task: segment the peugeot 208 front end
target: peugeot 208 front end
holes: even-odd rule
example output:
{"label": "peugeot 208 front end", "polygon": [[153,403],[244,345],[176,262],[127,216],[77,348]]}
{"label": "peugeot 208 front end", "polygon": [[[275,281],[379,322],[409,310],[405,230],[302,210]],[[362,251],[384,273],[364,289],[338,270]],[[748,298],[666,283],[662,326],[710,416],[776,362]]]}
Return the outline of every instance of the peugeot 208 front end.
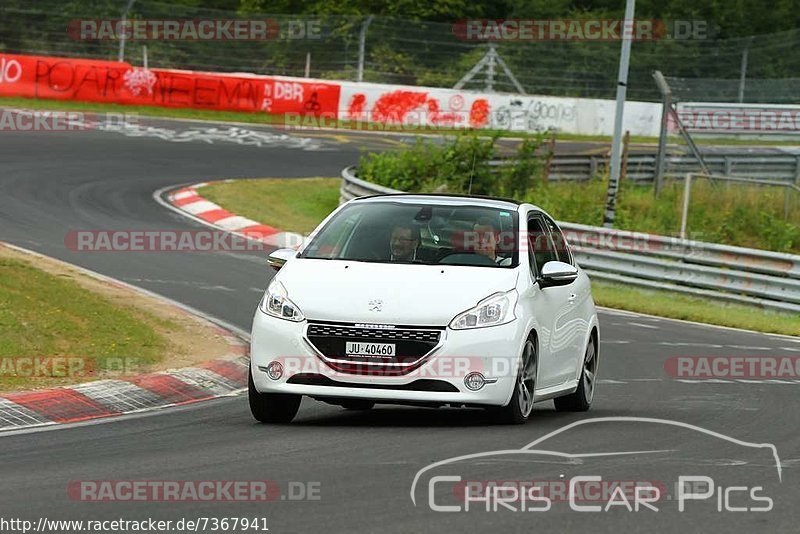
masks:
{"label": "peugeot 208 front end", "polygon": [[400,194],[355,199],[339,207],[319,225],[299,251],[284,249],[271,253],[269,262],[277,271],[256,311],[252,330],[249,398],[252,415],[261,422],[290,422],[296,415],[303,395],[351,409],[369,409],[376,403],[427,405],[480,406],[493,410],[499,420],[522,424],[530,415],[534,402],[554,398],[557,410],[586,411],[592,403],[599,357],[598,324],[588,278],[576,264],[556,222],[538,207],[506,200],[452,196]]}

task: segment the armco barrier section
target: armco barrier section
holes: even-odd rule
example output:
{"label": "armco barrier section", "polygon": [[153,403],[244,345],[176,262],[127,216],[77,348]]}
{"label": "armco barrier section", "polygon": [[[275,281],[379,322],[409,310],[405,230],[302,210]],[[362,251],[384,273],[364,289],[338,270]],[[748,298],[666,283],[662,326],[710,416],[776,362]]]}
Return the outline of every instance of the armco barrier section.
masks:
{"label": "armco barrier section", "polygon": [[[797,136],[800,132],[800,105],[759,104],[680,102],[677,107],[677,113],[685,129],[689,132],[696,134],[763,136]],[[672,132],[677,131],[677,125],[671,116],[668,124]]]}
{"label": "armco barrier section", "polygon": [[[754,305],[782,311],[800,312],[800,256],[668,237],[571,223],[559,222],[578,262],[593,278],[650,288],[663,289],[720,300]],[[359,196],[396,193],[400,191],[367,182],[356,177],[353,167],[342,170],[340,202],[345,202]]]}
{"label": "armco barrier section", "polygon": [[[773,153],[763,153],[758,155],[738,154],[703,156],[705,163],[712,175],[748,178],[800,184],[800,155]],[[602,154],[555,154],[550,161],[548,180],[587,180],[608,172],[609,156]],[[653,181],[656,169],[656,154],[633,154],[628,157],[627,162],[625,179],[640,182]],[[683,180],[688,172],[696,173],[702,171],[698,160],[692,156],[676,156],[666,157],[666,176]],[[514,159],[503,159],[490,162],[493,166],[500,166],[514,163]]]}
{"label": "armco barrier section", "polygon": [[[524,95],[490,94],[452,89],[320,80],[239,73],[232,74],[136,67],[124,62],[7,54],[0,54],[0,96],[10,96],[259,113],[284,114],[286,127],[305,126],[336,127],[338,118],[362,124],[374,123],[415,128],[451,127],[488,128],[517,131],[541,131],[549,129],[566,133],[592,135],[611,135],[615,105],[611,100]],[[642,102],[627,102],[624,128],[634,135],[657,136],[661,113],[661,105]]]}

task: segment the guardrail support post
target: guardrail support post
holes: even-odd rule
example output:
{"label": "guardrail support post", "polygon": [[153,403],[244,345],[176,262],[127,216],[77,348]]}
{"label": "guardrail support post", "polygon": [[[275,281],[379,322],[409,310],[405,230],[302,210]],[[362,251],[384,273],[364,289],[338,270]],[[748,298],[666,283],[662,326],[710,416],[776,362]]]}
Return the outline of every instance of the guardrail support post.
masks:
{"label": "guardrail support post", "polygon": [[800,156],[795,157],[795,183],[796,185],[800,185]]}
{"label": "guardrail support post", "polygon": [[790,187],[785,187],[784,204],[784,218],[787,222],[789,220],[790,208],[790,196],[792,191]]}
{"label": "guardrail support post", "polygon": [[684,186],[683,203],[680,235],[681,239],[686,239],[688,213],[691,191],[691,185],[692,175],[691,173],[687,173]]}
{"label": "guardrail support post", "polygon": [[658,146],[655,165],[654,184],[654,193],[657,198],[660,194],[663,184],[668,129],[669,115],[672,108],[672,96],[670,88],[660,71],[654,71],[653,76],[662,95],[663,104]]}
{"label": "guardrail support post", "polygon": [[599,164],[597,158],[593,156],[590,156],[589,161],[589,178],[590,180],[596,177],[598,173],[599,168]]}

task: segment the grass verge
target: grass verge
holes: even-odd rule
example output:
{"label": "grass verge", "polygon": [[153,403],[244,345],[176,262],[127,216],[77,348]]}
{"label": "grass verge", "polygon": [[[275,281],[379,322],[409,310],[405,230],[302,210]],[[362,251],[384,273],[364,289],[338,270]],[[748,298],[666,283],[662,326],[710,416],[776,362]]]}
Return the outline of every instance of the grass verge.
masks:
{"label": "grass verge", "polygon": [[238,180],[211,184],[201,190],[202,196],[230,210],[234,213],[286,231],[306,234],[310,232],[338,205],[340,180],[335,178],[298,178],[294,179],[274,179]]}
{"label": "grass verge", "polygon": [[[693,181],[687,222],[688,236],[694,240],[790,253],[800,253],[800,195],[792,194],[789,198],[788,218],[785,212],[787,200],[783,188],[757,186],[737,183],[713,185],[705,180]],[[615,228],[662,235],[678,235],[681,223],[684,184],[680,182],[668,182],[657,199],[654,195],[652,186],[640,185],[624,180],[617,199]],[[598,226],[602,225],[604,205],[608,183],[607,179],[596,179],[586,182],[536,182],[521,199],[540,206],[559,220]]]}
{"label": "grass verge", "polygon": [[[338,205],[340,180],[336,178],[314,178],[310,179],[282,179],[240,180],[215,184],[203,189],[203,196],[221,205],[232,212],[287,231],[309,232]],[[659,316],[757,331],[798,336],[800,332],[800,316],[763,310],[759,308],[743,305],[723,303],[666,291],[644,289],[598,281],[593,283],[593,295],[598,305]]]}
{"label": "grass verge", "polygon": [[746,305],[721,303],[716,301],[660,290],[653,290],[600,281],[594,281],[591,286],[596,305],[671,318],[771,333],[800,336],[800,315],[770,311]]}
{"label": "grass verge", "polygon": [[[174,367],[180,367],[227,354],[228,345],[216,330],[172,306],[134,291],[90,277],[57,260],[25,254],[0,245],[0,391],[53,387],[102,378],[111,378]],[[46,364],[35,369],[31,364],[37,360]]]}
{"label": "grass verge", "polygon": [[[19,260],[0,258],[0,354],[3,358],[50,357],[67,357],[76,358],[75,362],[92,362],[85,367],[89,373],[91,364],[98,369],[107,369],[112,359],[129,358],[134,354],[141,365],[153,364],[163,357],[168,342],[152,327],[156,317],[147,317],[113,304],[99,295],[86,291],[74,282],[49,274]],[[50,382],[47,378],[59,378],[57,371],[54,377],[25,377],[13,372],[8,377],[4,371],[0,376],[0,386],[17,388],[40,385]],[[62,378],[72,378],[67,371]]]}

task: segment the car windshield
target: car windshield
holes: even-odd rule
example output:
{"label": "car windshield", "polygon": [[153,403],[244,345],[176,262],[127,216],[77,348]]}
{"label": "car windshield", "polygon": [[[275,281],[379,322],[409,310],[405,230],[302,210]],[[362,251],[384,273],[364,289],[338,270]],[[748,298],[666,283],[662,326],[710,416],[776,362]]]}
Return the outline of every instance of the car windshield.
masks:
{"label": "car windshield", "polygon": [[412,264],[481,266],[495,268],[513,268],[519,264],[515,239],[518,220],[516,211],[482,206],[379,201],[381,202],[356,202],[344,208],[331,219],[311,241],[300,256],[304,258],[345,260],[380,263],[403,263]]}

